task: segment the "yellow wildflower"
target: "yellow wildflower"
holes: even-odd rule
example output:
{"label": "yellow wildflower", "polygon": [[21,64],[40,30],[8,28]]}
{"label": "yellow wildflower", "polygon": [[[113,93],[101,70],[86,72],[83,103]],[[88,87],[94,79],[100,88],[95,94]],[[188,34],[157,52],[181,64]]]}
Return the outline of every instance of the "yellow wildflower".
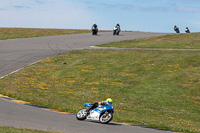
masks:
{"label": "yellow wildflower", "polygon": [[126,112],[128,111],[124,110],[115,109],[116,112]]}
{"label": "yellow wildflower", "polygon": [[112,82],[111,85],[122,85],[122,83],[118,82]]}
{"label": "yellow wildflower", "polygon": [[191,73],[194,75],[200,75],[200,73]]}
{"label": "yellow wildflower", "polygon": [[77,82],[73,80],[71,81],[66,81],[70,84],[75,84]]}
{"label": "yellow wildflower", "polygon": [[91,85],[99,85],[99,83],[97,82],[89,82],[91,83],[87,82],[84,84]]}
{"label": "yellow wildflower", "polygon": [[90,88],[93,90],[99,89],[97,88]]}
{"label": "yellow wildflower", "polygon": [[134,76],[138,74],[136,74],[125,74],[125,76]]}
{"label": "yellow wildflower", "polygon": [[93,71],[87,70],[80,70],[83,72],[91,72]]}

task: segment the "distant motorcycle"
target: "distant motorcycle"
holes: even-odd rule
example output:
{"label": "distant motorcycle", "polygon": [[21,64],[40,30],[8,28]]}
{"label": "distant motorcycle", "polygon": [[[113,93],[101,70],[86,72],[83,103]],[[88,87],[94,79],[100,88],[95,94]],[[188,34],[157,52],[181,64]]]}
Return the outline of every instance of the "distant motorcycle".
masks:
{"label": "distant motorcycle", "polygon": [[84,109],[80,110],[76,115],[76,118],[79,120],[86,120],[84,119],[95,121],[99,121],[101,123],[105,124],[109,123],[112,119],[113,117],[114,109],[112,105],[113,104],[108,104],[108,106],[100,106],[89,111],[89,113],[87,113],[86,108],[87,109],[93,105],[90,103],[85,103],[86,109]]}
{"label": "distant motorcycle", "polygon": [[190,31],[188,27],[186,27],[185,31],[186,33],[190,33]]}
{"label": "distant motorcycle", "polygon": [[97,35],[98,31],[98,28],[92,27],[92,35]]}
{"label": "distant motorcycle", "polygon": [[176,31],[176,33],[180,33],[179,28],[175,25],[174,27],[174,31]]}
{"label": "distant motorcycle", "polygon": [[119,26],[115,26],[113,30],[113,35],[119,35],[120,30]]}

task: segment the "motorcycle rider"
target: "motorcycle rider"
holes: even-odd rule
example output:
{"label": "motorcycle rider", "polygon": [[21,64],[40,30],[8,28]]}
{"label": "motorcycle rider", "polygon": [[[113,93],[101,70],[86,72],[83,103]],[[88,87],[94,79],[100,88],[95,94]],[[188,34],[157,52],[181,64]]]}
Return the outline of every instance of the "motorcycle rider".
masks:
{"label": "motorcycle rider", "polygon": [[179,29],[175,24],[174,27],[174,31],[176,31],[176,33],[180,33]]}
{"label": "motorcycle rider", "polygon": [[120,28],[119,22],[118,24],[117,22],[116,26],[119,30],[120,31],[121,31]]}
{"label": "motorcycle rider", "polygon": [[[113,35],[117,34],[118,35],[121,30],[120,27],[119,23],[117,23],[113,30],[113,32],[114,30]],[[115,32],[118,30],[118,33]]]}
{"label": "motorcycle rider", "polygon": [[96,23],[94,21],[94,23],[91,29],[93,31],[95,31],[96,35],[98,31],[98,27]]}
{"label": "motorcycle rider", "polygon": [[86,111],[88,115],[89,113],[89,111],[99,106],[108,106],[108,103],[111,104],[113,103],[113,100],[110,98],[109,97],[106,101],[102,101],[93,103],[90,108],[89,107]]}
{"label": "motorcycle rider", "polygon": [[190,33],[190,31],[188,27],[186,27],[185,31],[186,33]]}

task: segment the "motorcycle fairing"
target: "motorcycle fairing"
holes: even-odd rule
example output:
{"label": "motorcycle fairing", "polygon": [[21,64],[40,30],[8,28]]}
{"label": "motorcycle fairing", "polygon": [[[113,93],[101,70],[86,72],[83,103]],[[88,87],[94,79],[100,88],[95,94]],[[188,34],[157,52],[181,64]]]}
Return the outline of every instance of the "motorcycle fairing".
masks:
{"label": "motorcycle fairing", "polygon": [[94,108],[94,109],[90,111],[90,115],[87,116],[87,119],[92,120],[99,120],[100,115],[107,110],[110,109],[109,106],[99,106],[101,107]]}
{"label": "motorcycle fairing", "polygon": [[92,104],[90,103],[85,103],[84,105],[87,107],[91,107]]}
{"label": "motorcycle fairing", "polygon": [[90,115],[87,116],[87,119],[90,120],[97,120],[98,122],[100,115],[100,113],[93,110],[91,112],[90,110]]}

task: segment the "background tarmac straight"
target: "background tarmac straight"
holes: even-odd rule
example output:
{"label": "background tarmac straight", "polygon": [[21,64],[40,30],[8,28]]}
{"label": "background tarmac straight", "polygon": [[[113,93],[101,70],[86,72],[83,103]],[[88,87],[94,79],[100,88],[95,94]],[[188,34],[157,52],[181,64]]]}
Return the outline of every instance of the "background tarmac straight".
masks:
{"label": "background tarmac straight", "polygon": [[[65,52],[72,50],[79,49],[89,48],[89,46],[97,45],[117,41],[129,40],[148,37],[155,36],[166,35],[161,33],[153,33],[131,32],[121,32],[119,36],[113,36],[111,32],[102,32],[97,36],[93,36],[90,34],[84,34],[66,35],[45,37],[31,38],[22,39],[0,40],[0,77],[2,77],[17,70],[40,60]],[[111,123],[106,125],[93,122],[83,121],[76,121],[75,115],[58,113],[59,112],[54,112],[40,108],[16,103],[6,99],[7,98],[0,98],[0,126],[11,126],[23,128],[27,128],[43,130],[49,130],[62,132],[77,133],[94,133],[92,132],[101,133],[101,132],[108,133],[131,133],[129,132],[136,133],[166,133],[169,131],[157,130],[138,126],[120,125],[122,124]]]}

